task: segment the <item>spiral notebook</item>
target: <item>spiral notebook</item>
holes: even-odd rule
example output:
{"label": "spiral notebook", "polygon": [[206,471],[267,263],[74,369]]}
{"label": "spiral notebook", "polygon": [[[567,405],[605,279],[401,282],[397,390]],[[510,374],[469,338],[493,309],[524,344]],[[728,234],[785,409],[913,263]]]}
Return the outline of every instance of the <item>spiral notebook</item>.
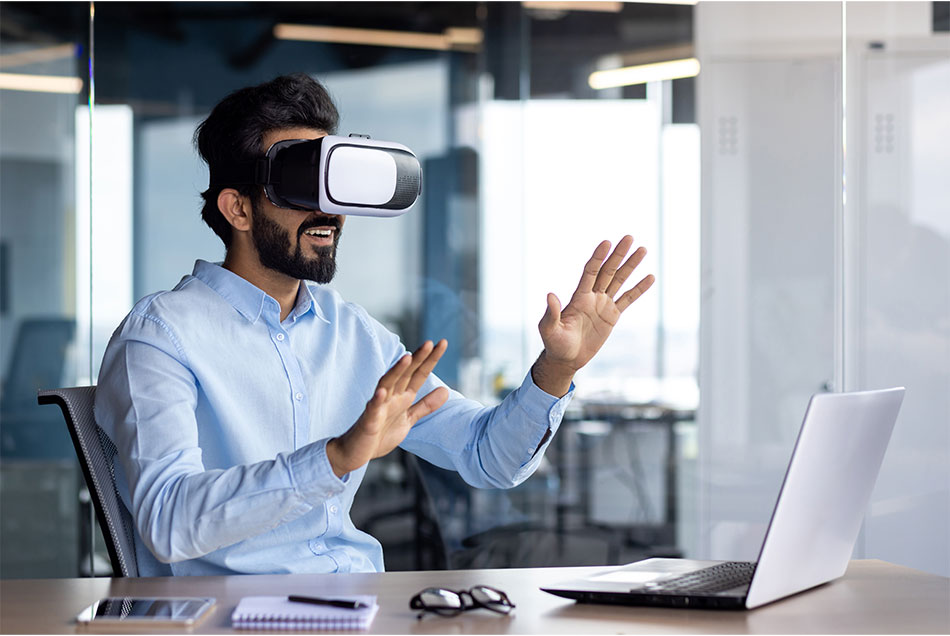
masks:
{"label": "spiral notebook", "polygon": [[294,602],[289,601],[286,596],[255,596],[242,598],[231,617],[233,627],[239,629],[270,630],[364,630],[369,627],[379,608],[375,596],[333,596],[341,600],[359,601],[368,607],[358,609],[351,609]]}

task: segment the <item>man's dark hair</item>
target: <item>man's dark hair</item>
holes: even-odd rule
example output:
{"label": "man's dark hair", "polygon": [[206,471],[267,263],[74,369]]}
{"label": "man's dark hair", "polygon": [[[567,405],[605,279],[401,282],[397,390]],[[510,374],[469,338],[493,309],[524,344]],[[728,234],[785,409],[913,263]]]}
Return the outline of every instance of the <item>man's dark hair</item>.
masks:
{"label": "man's dark hair", "polygon": [[[278,77],[268,82],[233,92],[216,105],[210,114],[195,130],[194,141],[200,154],[213,174],[216,167],[237,162],[253,161],[267,150],[262,145],[264,135],[273,130],[294,127],[307,127],[335,134],[339,120],[339,114],[328,92],[322,84],[303,73]],[[226,248],[230,247],[232,235],[231,226],[218,209],[217,198],[223,188],[232,187],[255,202],[262,192],[259,186],[246,184],[215,184],[201,194],[205,202],[201,212],[202,218],[223,241]]]}

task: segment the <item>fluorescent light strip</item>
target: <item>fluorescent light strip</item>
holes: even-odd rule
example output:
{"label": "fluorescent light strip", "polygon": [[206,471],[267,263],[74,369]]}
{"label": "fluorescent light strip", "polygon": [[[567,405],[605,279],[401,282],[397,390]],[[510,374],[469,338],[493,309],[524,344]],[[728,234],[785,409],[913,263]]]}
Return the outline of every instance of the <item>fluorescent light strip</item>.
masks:
{"label": "fluorescent light strip", "polygon": [[459,28],[449,28],[443,34],[385,30],[290,24],[279,24],[274,27],[274,37],[278,39],[289,40],[322,42],[434,50],[449,50],[479,45],[482,40],[482,33],[479,29]]}
{"label": "fluorescent light strip", "polygon": [[681,5],[696,5],[699,0],[623,0],[629,3],[652,4]]}
{"label": "fluorescent light strip", "polygon": [[0,89],[52,93],[77,94],[81,92],[83,87],[83,79],[75,77],[0,73]]}
{"label": "fluorescent light strip", "polygon": [[449,27],[444,32],[446,37],[452,45],[465,46],[479,46],[482,44],[484,35],[481,29],[472,27]]}
{"label": "fluorescent light strip", "polygon": [[77,48],[75,44],[62,44],[53,46],[5,54],[0,55],[0,68],[5,68],[23,66],[39,63],[52,61],[75,56]]}
{"label": "fluorescent light strip", "polygon": [[526,9],[557,11],[578,11],[619,13],[623,7],[623,3],[619,1],[598,1],[594,0],[586,1],[552,1],[539,0],[535,1],[524,1],[520,4]]}
{"label": "fluorescent light strip", "polygon": [[695,58],[683,59],[593,72],[589,77],[589,85],[595,89],[602,89],[641,84],[649,82],[695,77],[700,71],[699,61]]}

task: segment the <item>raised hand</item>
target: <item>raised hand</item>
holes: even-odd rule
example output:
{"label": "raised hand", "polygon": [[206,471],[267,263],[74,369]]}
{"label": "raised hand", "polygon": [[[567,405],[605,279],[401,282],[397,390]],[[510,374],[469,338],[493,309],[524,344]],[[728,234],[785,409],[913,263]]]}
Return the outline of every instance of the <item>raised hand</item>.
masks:
{"label": "raised hand", "polygon": [[415,396],[447,348],[447,341],[443,339],[435,345],[428,340],[412,354],[406,354],[382,376],[373,395],[359,419],[347,432],[327,442],[327,457],[337,477],[357,469],[372,459],[388,454],[404,439],[414,423],[443,405],[448,397],[448,391],[441,386],[413,404]]}
{"label": "raised hand", "polygon": [[547,295],[547,309],[539,324],[539,329],[544,345],[544,351],[533,369],[534,378],[539,387],[554,395],[562,395],[566,392],[574,373],[588,363],[601,348],[623,312],[651,287],[655,279],[653,275],[647,275],[633,287],[617,297],[619,290],[646,255],[646,249],[640,246],[627,260],[623,260],[633,243],[633,238],[628,235],[623,237],[608,258],[610,243],[606,240],[599,244],[586,264],[578,286],[567,306],[562,309],[560,302],[554,294]]}

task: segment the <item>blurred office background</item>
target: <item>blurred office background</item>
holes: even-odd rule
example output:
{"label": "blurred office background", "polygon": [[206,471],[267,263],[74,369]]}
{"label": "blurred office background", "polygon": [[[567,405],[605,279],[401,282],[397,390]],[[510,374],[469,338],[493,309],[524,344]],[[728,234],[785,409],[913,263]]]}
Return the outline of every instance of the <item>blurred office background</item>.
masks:
{"label": "blurred office background", "polygon": [[599,240],[631,234],[651,251],[640,270],[658,275],[654,289],[627,312],[599,357],[576,377],[577,395],[541,470],[513,492],[472,491],[449,475],[397,452],[373,463],[352,513],[356,523],[382,540],[388,569],[620,563],[651,555],[755,559],[810,394],[905,385],[908,393],[854,554],[950,576],[950,2],[324,2],[0,3],[0,576],[65,577],[110,571],[62,416],[54,406],[36,406],[36,389],[93,384],[108,337],[138,297],[174,286],[198,258],[220,262],[224,247],[198,217],[208,174],[192,147],[193,128],[226,93],[285,73],[306,72],[326,83],[342,111],[341,133],[363,133],[408,144],[425,164],[425,194],[414,212],[397,219],[348,219],[335,288],[399,334],[410,349],[426,338],[448,338],[450,346],[436,373],[469,396],[492,405],[520,383],[541,348],[536,326],[551,290],[566,304],[585,260]]}

